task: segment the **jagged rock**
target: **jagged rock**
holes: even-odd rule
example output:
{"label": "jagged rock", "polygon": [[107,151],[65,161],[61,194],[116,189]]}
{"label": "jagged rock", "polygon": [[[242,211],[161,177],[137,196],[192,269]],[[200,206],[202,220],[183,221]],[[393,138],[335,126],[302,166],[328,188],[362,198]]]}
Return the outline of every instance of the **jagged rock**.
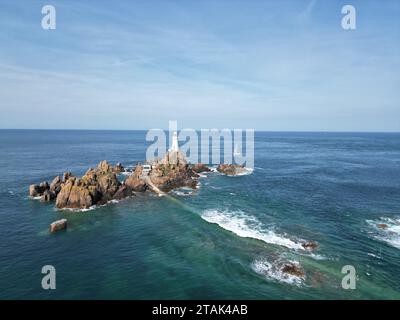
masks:
{"label": "jagged rock", "polygon": [[131,196],[134,195],[131,188],[125,185],[121,185],[115,194],[114,193],[113,199],[118,200],[120,200]]}
{"label": "jagged rock", "polygon": [[245,172],[246,171],[244,167],[240,165],[234,164],[221,164],[217,166],[217,171],[223,173],[227,175],[237,175]]}
{"label": "jagged rock", "polygon": [[61,189],[57,196],[56,205],[59,208],[88,208],[96,204],[103,204],[112,199],[121,185],[111,167],[107,161],[101,161],[96,169],[89,169],[85,174],[85,175],[78,179],[71,176],[67,177],[67,181],[62,184]]}
{"label": "jagged rock", "polygon": [[67,207],[68,206],[68,202],[72,187],[73,187],[74,183],[74,179],[67,179],[62,185],[61,190],[57,196],[56,203],[56,207],[61,208]]}
{"label": "jagged rock", "polygon": [[121,163],[117,163],[115,167],[114,168],[114,172],[116,173],[120,173],[125,171],[125,169]]}
{"label": "jagged rock", "polygon": [[43,182],[39,184],[40,185],[38,186],[44,190],[48,190],[49,188],[49,183],[46,181]]}
{"label": "jagged rock", "polygon": [[194,178],[198,176],[190,169],[188,164],[182,164],[178,165],[170,164],[166,164],[163,162],[154,167],[150,173],[151,182],[161,190],[167,192],[173,189],[183,187],[187,187],[194,188],[197,186],[197,182]]}
{"label": "jagged rock", "polygon": [[105,173],[111,173],[113,170],[111,165],[105,160],[104,160],[100,162],[97,168],[97,171]]}
{"label": "jagged rock", "polygon": [[147,191],[148,187],[146,183],[141,177],[143,171],[143,167],[142,166],[138,164],[135,169],[135,170],[132,175],[129,176],[125,181],[124,185],[128,187],[133,191],[138,192],[142,192]]}
{"label": "jagged rock", "polygon": [[43,202],[49,202],[55,199],[56,198],[56,194],[53,192],[49,190],[46,190],[41,196],[40,201]]}
{"label": "jagged rock", "polygon": [[60,176],[56,176],[52,181],[50,184],[50,191],[56,194],[61,190],[61,187],[62,181]]}
{"label": "jagged rock", "polygon": [[50,232],[54,233],[54,232],[62,230],[67,228],[67,220],[65,219],[60,219],[62,220],[58,220],[50,224]]}
{"label": "jagged rock", "polygon": [[72,173],[70,172],[64,172],[63,176],[63,180],[61,181],[65,182],[71,177],[73,177]]}
{"label": "jagged rock", "polygon": [[303,278],[305,277],[305,273],[304,272],[299,265],[292,263],[289,262],[289,263],[284,264],[282,268],[281,269],[282,272],[288,274],[298,277]]}
{"label": "jagged rock", "polygon": [[198,164],[194,164],[191,169],[196,173],[207,172],[211,171],[212,170],[205,165],[206,164],[199,163]]}
{"label": "jagged rock", "polygon": [[37,197],[42,196],[45,191],[49,189],[49,185],[47,181],[45,181],[39,184],[40,185],[33,184],[29,186],[29,196],[33,197]]}
{"label": "jagged rock", "polygon": [[33,197],[37,197],[38,196],[43,192],[40,188],[39,185],[33,184],[29,186],[29,196]]}
{"label": "jagged rock", "polygon": [[187,163],[185,156],[181,151],[168,151],[164,157],[164,158],[158,161],[158,164],[169,165],[176,165],[180,166],[181,165],[186,165]]}
{"label": "jagged rock", "polygon": [[305,249],[312,250],[316,249],[318,246],[319,245],[315,242],[307,241],[309,242],[302,243],[302,247]]}

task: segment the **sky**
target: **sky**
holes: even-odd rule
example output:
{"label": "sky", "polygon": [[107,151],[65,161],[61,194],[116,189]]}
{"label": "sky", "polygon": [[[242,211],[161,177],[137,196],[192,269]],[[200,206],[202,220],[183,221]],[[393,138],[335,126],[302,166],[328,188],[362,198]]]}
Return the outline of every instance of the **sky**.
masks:
{"label": "sky", "polygon": [[[167,128],[169,120],[178,120],[178,128],[236,128],[272,131],[400,131],[400,1],[308,0],[278,1],[246,0],[106,1],[2,0],[0,14],[0,128],[69,129],[116,129],[125,130]],[[342,5],[352,4],[356,10],[356,30],[344,30],[341,25]],[[48,4],[56,7],[56,30],[44,30],[41,26],[43,6]]]}

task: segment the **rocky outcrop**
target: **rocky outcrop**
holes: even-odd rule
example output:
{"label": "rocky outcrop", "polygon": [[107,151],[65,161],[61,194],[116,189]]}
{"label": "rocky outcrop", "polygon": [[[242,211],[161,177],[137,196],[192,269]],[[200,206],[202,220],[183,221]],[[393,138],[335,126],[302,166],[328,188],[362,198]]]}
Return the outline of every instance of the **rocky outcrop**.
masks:
{"label": "rocky outcrop", "polygon": [[53,233],[57,231],[63,230],[67,228],[67,220],[65,219],[60,219],[62,220],[58,220],[52,223],[51,223],[49,228],[51,233]]}
{"label": "rocky outcrop", "polygon": [[135,169],[132,175],[125,180],[124,185],[132,189],[132,191],[141,192],[148,190],[148,189],[166,192],[176,188],[185,187],[195,188],[198,184],[196,179],[198,176],[186,162],[182,153],[178,151],[169,151],[163,159],[154,161],[152,163],[150,172],[144,172],[142,165],[138,164]]}
{"label": "rocky outcrop", "polygon": [[39,197],[41,202],[48,202],[54,200],[61,189],[61,182],[62,184],[61,178],[58,176],[53,179],[53,180],[50,185],[46,180],[38,185],[34,184],[29,186],[29,196],[36,198]]}
{"label": "rocky outcrop", "polygon": [[167,192],[173,189],[182,187],[186,187],[195,188],[197,185],[197,179],[198,175],[192,171],[188,164],[178,164],[160,163],[151,170],[149,176],[152,183],[163,192]]}
{"label": "rocky outcrop", "polygon": [[43,194],[41,195],[40,200],[42,202],[49,202],[55,199],[56,198],[56,194],[53,192],[49,190],[45,190]]}
{"label": "rocky outcrop", "polygon": [[57,196],[56,203],[57,208],[71,208],[82,209],[90,207],[97,204],[103,204],[114,199],[116,195],[119,200],[122,196],[126,197],[131,194],[131,190],[125,187],[126,188],[121,189],[122,184],[118,179],[111,165],[106,161],[101,161],[95,170],[91,168],[79,179],[71,175],[67,175],[66,180],[62,183],[60,191]]}
{"label": "rocky outcrop", "polygon": [[168,151],[166,155],[162,160],[154,160],[150,166],[152,170],[144,170],[143,166],[138,164],[132,174],[125,181],[120,182],[117,177],[117,173],[126,172],[125,168],[119,162],[114,168],[106,161],[101,161],[95,169],[91,168],[80,178],[74,176],[69,172],[65,172],[62,177],[56,176],[51,183],[45,182],[38,185],[31,185],[29,189],[30,196],[35,197],[40,197],[41,201],[46,202],[56,199],[56,208],[82,209],[86,209],[98,204],[104,204],[112,200],[118,200],[132,196],[137,192],[143,192],[150,189],[155,192],[160,193],[164,193],[176,188],[186,187],[195,188],[197,185],[198,172],[211,171],[208,167],[202,164],[198,164],[190,167],[181,151]]}
{"label": "rocky outcrop", "polygon": [[47,181],[45,181],[41,183],[37,185],[38,184],[33,184],[29,186],[29,196],[34,197],[38,197],[42,195],[43,195],[44,192],[49,189],[49,185]]}
{"label": "rocky outcrop", "polygon": [[124,185],[129,188],[133,191],[138,192],[143,192],[147,190],[148,188],[147,184],[145,182],[141,177],[142,176],[143,168],[140,164],[137,164],[135,170],[132,175],[131,175],[125,180]]}
{"label": "rocky outcrop", "polygon": [[50,184],[49,190],[55,194],[58,194],[61,189],[62,180],[60,176],[56,176],[52,181]]}
{"label": "rocky outcrop", "polygon": [[246,172],[246,168],[245,170],[244,166],[235,164],[221,164],[217,166],[217,171],[224,174],[233,176],[236,175],[241,174]]}
{"label": "rocky outcrop", "polygon": [[194,164],[191,168],[195,173],[210,172],[212,170],[206,166],[207,165],[200,163],[196,163],[198,164]]}
{"label": "rocky outcrop", "polygon": [[113,170],[114,172],[118,174],[122,172],[125,172],[125,169],[121,163],[117,163]]}

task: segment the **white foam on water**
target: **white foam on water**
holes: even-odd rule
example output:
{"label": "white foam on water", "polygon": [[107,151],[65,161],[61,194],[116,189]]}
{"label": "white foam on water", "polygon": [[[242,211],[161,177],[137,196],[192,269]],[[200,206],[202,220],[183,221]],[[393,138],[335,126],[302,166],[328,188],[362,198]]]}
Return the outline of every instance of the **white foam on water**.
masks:
{"label": "white foam on water", "polygon": [[[257,273],[265,277],[270,280],[274,280],[279,282],[283,282],[288,284],[300,286],[305,280],[305,277],[290,274],[280,271],[284,264],[280,261],[276,261],[273,263],[269,261],[265,258],[257,258],[251,265],[252,269]],[[299,262],[292,260],[286,262],[299,266]]]}
{"label": "white foam on water", "polygon": [[317,260],[327,260],[328,258],[322,255],[318,254],[311,253],[309,256],[314,259]]}
{"label": "white foam on water", "polygon": [[249,175],[253,173],[254,169],[255,168],[251,168],[245,167],[245,169],[244,167],[245,171],[237,174],[236,176],[240,176]]}
{"label": "white foam on water", "polygon": [[260,221],[254,217],[248,215],[241,211],[232,211],[234,212],[215,210],[213,209],[204,211],[201,217],[208,222],[217,224],[221,227],[232,232],[241,237],[257,239],[265,242],[269,244],[275,244],[292,249],[305,251],[302,245],[302,242],[293,240],[281,234],[278,234],[262,225]]}
{"label": "white foam on water", "polygon": [[67,208],[55,209],[57,210],[75,212],[86,212],[94,210],[101,207],[104,207],[110,204],[116,204],[120,202],[122,200],[113,199],[101,205],[93,205],[88,208]]}
{"label": "white foam on water", "polygon": [[381,257],[372,253],[368,252],[367,255],[377,259],[381,259]]}
{"label": "white foam on water", "polygon": [[179,196],[190,196],[194,194],[194,190],[192,188],[188,188],[184,187],[182,188],[176,189],[171,191],[171,193],[176,195]]}
{"label": "white foam on water", "polygon": [[81,208],[83,209],[75,208],[66,208],[56,209],[62,211],[79,212],[86,212],[94,210],[100,206],[92,205],[94,206],[92,206],[88,208]]}
{"label": "white foam on water", "polygon": [[[386,243],[400,250],[400,219],[394,219],[386,217],[383,217],[378,220],[366,220],[366,222],[374,228],[374,232],[370,233],[375,239]],[[388,226],[386,228],[382,228],[378,227],[378,224],[384,224]]]}
{"label": "white foam on water", "polygon": [[221,187],[211,186],[209,187],[216,190],[218,190],[223,189]]}

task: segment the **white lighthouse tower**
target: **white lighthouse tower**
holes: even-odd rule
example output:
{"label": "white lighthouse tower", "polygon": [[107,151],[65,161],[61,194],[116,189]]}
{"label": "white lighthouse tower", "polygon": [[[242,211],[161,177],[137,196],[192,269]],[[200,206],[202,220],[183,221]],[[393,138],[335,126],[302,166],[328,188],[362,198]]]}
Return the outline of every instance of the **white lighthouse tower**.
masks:
{"label": "white lighthouse tower", "polygon": [[171,152],[177,152],[179,151],[178,140],[178,136],[176,131],[173,132],[171,148],[168,150]]}

